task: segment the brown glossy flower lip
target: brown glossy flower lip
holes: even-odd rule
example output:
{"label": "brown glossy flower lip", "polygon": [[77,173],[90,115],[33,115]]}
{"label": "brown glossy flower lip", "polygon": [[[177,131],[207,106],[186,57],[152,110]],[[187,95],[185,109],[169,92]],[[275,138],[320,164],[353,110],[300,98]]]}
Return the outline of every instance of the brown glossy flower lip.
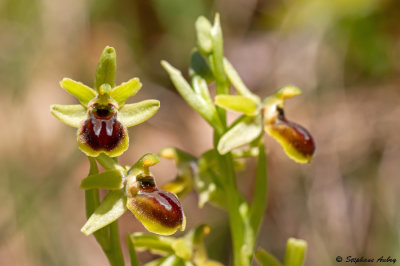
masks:
{"label": "brown glossy flower lip", "polygon": [[125,136],[125,132],[122,123],[117,120],[117,111],[115,107],[111,104],[104,106],[95,103],[88,109],[89,118],[84,121],[81,127],[79,132],[80,140],[83,144],[86,144],[96,151],[103,150],[110,151],[117,147]]}
{"label": "brown glossy flower lip", "polygon": [[160,190],[156,190],[152,192],[139,192],[134,198],[131,202],[133,206],[149,219],[156,221],[165,227],[176,228],[182,225],[184,217],[182,208],[180,203],[177,197],[172,193],[166,191]]}
{"label": "brown glossy flower lip", "polygon": [[315,143],[312,136],[305,128],[300,125],[290,121],[286,119],[283,109],[278,107],[277,109],[278,115],[276,119],[274,124],[270,125],[273,130],[277,132],[286,139],[288,143],[300,153],[306,157],[312,156],[315,150]]}

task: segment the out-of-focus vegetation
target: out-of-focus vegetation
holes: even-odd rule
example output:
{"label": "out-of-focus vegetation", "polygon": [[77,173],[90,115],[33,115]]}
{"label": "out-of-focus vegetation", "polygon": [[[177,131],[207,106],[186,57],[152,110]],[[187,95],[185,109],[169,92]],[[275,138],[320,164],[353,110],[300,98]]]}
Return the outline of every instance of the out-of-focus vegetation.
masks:
{"label": "out-of-focus vegetation", "polygon": [[[225,38],[226,55],[237,69],[248,86],[264,97],[283,85],[293,84],[305,91],[304,96],[291,101],[285,114],[296,121],[303,121],[313,134],[317,145],[317,153],[311,166],[296,165],[286,158],[278,145],[266,138],[270,176],[268,208],[258,244],[282,260],[286,241],[290,237],[302,238],[308,242],[307,265],[336,265],[335,256],[394,257],[400,259],[399,199],[400,179],[400,137],[400,81],[398,77],[400,70],[400,2],[396,0],[284,0],[280,1],[246,0],[231,1],[193,0],[112,1],[4,0],[0,4],[0,109],[3,114],[0,149],[0,198],[3,207],[0,216],[0,265],[106,265],[106,260],[94,239],[85,237],[78,229],[84,224],[83,192],[79,188],[80,180],[87,175],[88,165],[84,155],[76,150],[75,129],[67,129],[49,114],[48,107],[51,103],[74,103],[74,99],[58,88],[58,82],[66,76],[91,84],[98,56],[105,45],[115,46],[118,52],[118,83],[132,76],[139,76],[145,88],[139,98],[155,98],[161,100],[161,109],[153,119],[130,132],[133,147],[120,159],[126,163],[136,161],[142,153],[157,152],[164,146],[176,146],[196,155],[212,145],[212,136],[204,123],[177,95],[158,62],[165,58],[181,69],[187,69],[191,46],[195,43],[193,25],[199,14],[211,18],[215,11],[220,11]],[[183,199],[189,229],[206,222],[213,227],[213,233],[207,238],[211,257],[228,265],[229,239],[225,216],[208,207],[198,210],[196,194]],[[174,178],[173,166],[163,160],[154,171],[160,185]],[[238,181],[244,194],[250,195],[255,168],[249,168],[242,171]],[[121,221],[121,235],[145,230],[129,213]],[[139,259],[143,262],[149,260],[152,255],[143,253]],[[146,142],[149,135],[160,141]]]}

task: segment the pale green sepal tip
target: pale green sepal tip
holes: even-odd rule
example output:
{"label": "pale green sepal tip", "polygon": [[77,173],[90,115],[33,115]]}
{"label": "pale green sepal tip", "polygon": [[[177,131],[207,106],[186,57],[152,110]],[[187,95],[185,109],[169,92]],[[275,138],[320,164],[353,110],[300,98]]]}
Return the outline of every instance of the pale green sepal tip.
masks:
{"label": "pale green sepal tip", "polygon": [[290,238],[289,238],[287,242],[286,251],[284,261],[284,266],[302,266],[304,263],[305,256],[307,247],[307,245],[306,241],[300,239]]}
{"label": "pale green sepal tip", "polygon": [[219,153],[223,155],[229,152],[234,149],[246,144],[248,144],[255,139],[261,134],[263,129],[260,115],[255,117],[247,117],[240,122],[234,126],[223,135],[220,140],[217,147]]}
{"label": "pale green sepal tip", "polygon": [[260,248],[255,253],[256,260],[263,266],[279,266],[283,265],[278,261],[280,260],[277,259],[272,255],[266,251],[264,249]]}
{"label": "pale green sepal tip", "polygon": [[111,91],[111,97],[115,100],[116,100],[119,106],[122,106],[128,98],[134,96],[141,89],[142,85],[139,79],[137,78],[133,78],[128,81],[123,83],[116,87]]}
{"label": "pale green sepal tip", "polygon": [[277,98],[284,99],[293,97],[301,94],[302,93],[300,89],[295,86],[289,85],[288,85],[279,89],[275,94]]}
{"label": "pale green sepal tip", "polygon": [[205,17],[201,16],[196,20],[195,26],[197,35],[197,41],[198,47],[200,51],[207,54],[212,52],[213,47],[213,43],[211,35],[211,30],[212,26],[210,22]]}
{"label": "pale green sepal tip", "polygon": [[143,170],[145,167],[149,167],[154,165],[161,161],[160,160],[158,156],[151,153],[148,153],[144,155],[130,168],[129,172],[131,172],[134,170]]}
{"label": "pale green sepal tip", "polygon": [[81,124],[87,117],[87,112],[85,108],[81,105],[63,105],[55,104],[50,106],[50,112],[58,119],[64,123],[70,126],[77,128],[79,128]]}
{"label": "pale green sepal tip", "polygon": [[156,114],[156,113],[160,107],[160,102],[157,100],[145,100],[140,102],[132,104],[125,104],[120,110],[118,114],[118,119],[124,126],[129,127],[137,125],[144,122]]}
{"label": "pale green sepal tip", "polygon": [[253,116],[257,115],[257,111],[258,107],[257,102],[256,102],[251,98],[245,96],[237,95],[226,95],[220,94],[222,95],[216,95],[215,100],[215,104],[226,109],[227,109],[245,114],[249,116]]}
{"label": "pale green sepal tip", "polygon": [[113,88],[115,85],[116,63],[116,52],[114,48],[109,46],[106,46],[101,55],[99,60],[98,65],[96,72],[95,79],[94,88],[98,91],[101,85],[105,83],[110,84]]}
{"label": "pale green sepal tip", "polygon": [[80,188],[85,189],[106,189],[113,190],[122,189],[123,185],[122,181],[122,177],[123,175],[120,170],[111,170],[100,173],[91,175],[90,175],[81,181],[81,183]]}
{"label": "pale green sepal tip", "polygon": [[116,220],[126,211],[126,197],[123,190],[116,190],[118,191],[113,191],[108,194],[100,205],[95,211],[89,218],[85,225],[81,228],[81,232],[88,236],[94,232],[102,228]]}
{"label": "pale green sepal tip", "polygon": [[68,78],[64,78],[60,83],[60,86],[64,89],[69,93],[75,97],[80,101],[80,103],[86,107],[89,101],[96,97],[97,93],[96,91],[87,86],[80,82],[78,82]]}

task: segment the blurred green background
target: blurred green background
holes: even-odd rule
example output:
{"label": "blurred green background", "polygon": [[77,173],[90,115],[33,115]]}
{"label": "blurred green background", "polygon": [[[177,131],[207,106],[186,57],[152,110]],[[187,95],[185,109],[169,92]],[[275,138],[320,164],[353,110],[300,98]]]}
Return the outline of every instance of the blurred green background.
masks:
{"label": "blurred green background", "polygon": [[[135,76],[140,77],[144,86],[133,101],[152,98],[161,100],[161,108],[158,114],[147,122],[130,130],[132,147],[120,158],[123,163],[131,164],[146,152],[157,152],[166,145],[176,146],[197,156],[212,146],[211,130],[177,94],[159,63],[163,58],[184,71],[188,68],[190,51],[195,44],[194,22],[200,14],[212,19],[215,12],[220,12],[225,41],[225,52],[248,86],[264,98],[285,84],[295,84],[303,90],[303,95],[287,102],[286,113],[289,119],[300,123],[311,131],[317,144],[317,153],[311,165],[298,165],[286,158],[280,147],[271,139],[266,137],[270,178],[267,215],[264,220],[258,244],[282,260],[287,237],[303,238],[309,243],[306,265],[336,265],[335,256],[394,257],[400,262],[400,164],[399,160],[400,148],[400,2],[396,0],[214,0],[119,0],[70,0],[1,0],[0,5],[0,110],[3,114],[0,147],[0,265],[107,265],[106,259],[93,237],[85,237],[79,230],[85,221],[84,194],[79,188],[80,180],[87,175],[88,161],[77,148],[74,129],[67,127],[50,115],[48,105],[75,103],[74,99],[59,87],[58,83],[64,76],[92,85],[98,57],[106,45],[115,46],[118,58],[117,84]],[[229,266],[230,242],[226,215],[210,206],[198,210],[196,193],[192,193],[183,200],[189,229],[203,222],[212,225],[214,231],[207,239],[212,257]],[[238,182],[242,191],[250,200],[255,175],[254,162],[250,160],[247,168],[238,175]],[[176,172],[172,163],[164,160],[153,171],[161,185],[174,178]],[[144,229],[131,213],[126,213],[120,223],[121,236]],[[139,259],[144,262],[152,258],[152,254],[142,253]]]}

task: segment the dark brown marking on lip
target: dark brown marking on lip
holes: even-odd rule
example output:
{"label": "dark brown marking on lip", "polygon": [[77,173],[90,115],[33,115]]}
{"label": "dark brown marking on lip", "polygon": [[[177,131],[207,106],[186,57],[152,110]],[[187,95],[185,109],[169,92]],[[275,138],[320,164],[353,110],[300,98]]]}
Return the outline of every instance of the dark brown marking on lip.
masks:
{"label": "dark brown marking on lip", "polygon": [[118,145],[125,136],[123,126],[114,116],[108,119],[97,119],[94,115],[90,115],[88,119],[84,121],[80,133],[82,142],[88,144],[92,149],[97,151],[100,150],[110,151],[117,147]]}

